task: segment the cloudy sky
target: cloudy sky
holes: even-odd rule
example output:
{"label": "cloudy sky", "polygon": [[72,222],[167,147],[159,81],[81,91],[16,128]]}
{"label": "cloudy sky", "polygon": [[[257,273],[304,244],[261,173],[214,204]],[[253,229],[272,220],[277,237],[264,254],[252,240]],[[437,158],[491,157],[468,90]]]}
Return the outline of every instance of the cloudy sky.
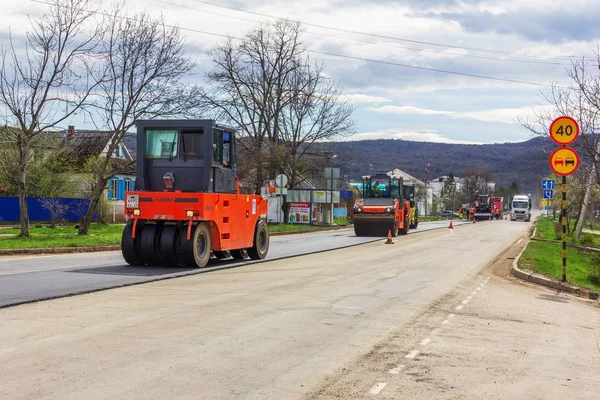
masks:
{"label": "cloudy sky", "polygon": [[[517,116],[527,117],[535,107],[544,107],[539,93],[547,84],[569,85],[565,72],[572,59],[589,58],[590,64],[596,64],[594,54],[600,39],[600,4],[595,0],[571,0],[567,2],[552,0],[509,0],[497,1],[475,0],[371,0],[305,0],[301,1],[267,0],[251,2],[236,0],[125,0],[125,8],[131,12],[145,10],[156,15],[163,13],[168,24],[176,24],[184,29],[189,51],[198,61],[198,80],[211,67],[205,51],[224,39],[218,35],[241,36],[259,23],[278,17],[305,22],[303,41],[313,57],[325,62],[327,75],[340,82],[348,99],[356,105],[357,134],[346,140],[385,138],[456,143],[487,143],[528,140],[531,136],[516,123]],[[29,0],[3,0],[0,15],[0,44],[6,47],[9,26],[17,44],[28,26],[28,19],[46,11],[46,6]],[[80,127],[83,121],[70,121]]]}

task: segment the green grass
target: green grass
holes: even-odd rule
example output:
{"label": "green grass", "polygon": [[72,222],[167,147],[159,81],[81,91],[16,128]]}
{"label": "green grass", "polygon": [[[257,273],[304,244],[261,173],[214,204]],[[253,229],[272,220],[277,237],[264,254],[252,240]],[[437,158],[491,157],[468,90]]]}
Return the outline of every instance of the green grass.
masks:
{"label": "green grass", "polygon": [[[557,239],[554,229],[554,224],[560,220],[553,221],[552,218],[544,217],[540,217],[537,223],[536,228],[537,228],[535,237],[538,238],[553,240],[562,240],[562,235]],[[566,242],[580,244],[592,247],[596,247],[600,248],[600,235],[592,234],[583,232],[581,238],[582,239],[577,240],[573,237],[567,235]]]}
{"label": "green grass", "polygon": [[116,245],[120,244],[122,232],[124,225],[120,224],[108,225],[103,225],[91,224],[88,236],[77,236],[77,229],[73,226],[57,226],[56,228],[32,227],[30,230],[31,237],[27,238],[19,237],[20,230],[16,228],[4,229],[0,230],[0,249],[52,248],[63,247],[80,247],[93,246]]}
{"label": "green grass", "polygon": [[[557,279],[562,279],[562,247],[560,243],[540,242],[535,242],[531,241],[528,245],[519,260],[518,265],[520,269],[531,271]],[[588,288],[600,293],[600,273],[598,253],[590,251],[567,247],[567,281],[581,287]]]}
{"label": "green grass", "polygon": [[[20,229],[16,228],[6,228],[0,230],[0,249],[8,250],[21,249],[100,246],[111,245],[116,245],[120,244],[124,224],[102,225],[92,224],[90,228],[88,236],[77,236],[77,229],[73,226],[59,226],[52,228],[36,225],[30,228],[30,238],[19,237]],[[291,224],[285,225],[269,225],[269,231],[274,233],[279,232],[288,232],[312,230],[322,230],[330,227],[326,225],[316,226],[318,225]],[[349,226],[352,221],[348,218],[334,218],[335,226]]]}

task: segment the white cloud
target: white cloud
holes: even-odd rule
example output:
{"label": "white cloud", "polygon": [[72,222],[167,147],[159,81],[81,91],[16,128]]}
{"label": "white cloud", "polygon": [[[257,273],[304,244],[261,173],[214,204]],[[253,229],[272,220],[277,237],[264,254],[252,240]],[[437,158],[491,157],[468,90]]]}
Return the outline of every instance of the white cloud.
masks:
{"label": "white cloud", "polygon": [[389,102],[392,100],[382,97],[378,96],[374,96],[362,94],[349,94],[345,95],[342,95],[341,98],[343,100],[354,103],[376,103],[374,104],[381,103]]}
{"label": "white cloud", "polygon": [[383,130],[379,131],[358,133],[339,140],[346,141],[371,140],[380,139],[400,139],[409,141],[424,142],[446,143],[451,144],[484,144],[481,142],[477,142],[461,140],[456,140],[445,137],[432,131],[428,131],[418,132],[406,130],[388,129],[390,130]]}
{"label": "white cloud", "polygon": [[[368,107],[367,110],[379,113],[409,115],[442,115],[457,119],[468,119],[486,122],[494,122],[511,124],[517,122],[517,118],[525,119],[534,115],[534,107],[508,108],[490,109],[486,110],[461,112],[455,111],[434,110],[411,106],[397,106],[387,105],[379,107]],[[539,106],[538,109],[547,108],[551,108],[551,106]]]}

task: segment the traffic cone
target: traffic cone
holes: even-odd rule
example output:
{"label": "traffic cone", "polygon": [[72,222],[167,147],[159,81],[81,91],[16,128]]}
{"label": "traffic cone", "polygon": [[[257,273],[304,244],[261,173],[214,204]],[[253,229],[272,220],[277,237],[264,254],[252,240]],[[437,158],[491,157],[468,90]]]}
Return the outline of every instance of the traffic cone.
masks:
{"label": "traffic cone", "polygon": [[387,244],[394,244],[394,241],[392,239],[391,230],[389,230],[388,233],[388,237],[386,242],[384,243]]}
{"label": "traffic cone", "polygon": [[453,226],[452,221],[451,219],[448,227],[449,229],[453,229]]}

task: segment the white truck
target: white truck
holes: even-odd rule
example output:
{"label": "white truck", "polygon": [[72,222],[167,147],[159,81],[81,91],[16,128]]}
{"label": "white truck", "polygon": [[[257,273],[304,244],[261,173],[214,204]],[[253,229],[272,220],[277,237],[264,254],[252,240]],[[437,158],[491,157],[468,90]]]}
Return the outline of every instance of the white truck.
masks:
{"label": "white truck", "polygon": [[529,196],[525,195],[515,195],[512,200],[511,207],[510,215],[511,221],[515,221],[522,220],[528,222],[531,218],[531,200]]}

